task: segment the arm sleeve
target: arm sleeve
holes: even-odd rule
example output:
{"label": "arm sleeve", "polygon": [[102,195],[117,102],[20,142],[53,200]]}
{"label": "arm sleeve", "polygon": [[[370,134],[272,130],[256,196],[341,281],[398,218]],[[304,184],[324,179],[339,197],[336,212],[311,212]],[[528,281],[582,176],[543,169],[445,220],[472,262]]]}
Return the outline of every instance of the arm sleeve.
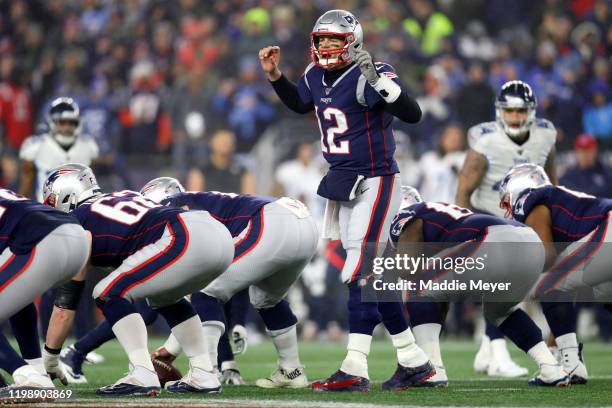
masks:
{"label": "arm sleeve", "polygon": [[314,106],[310,92],[306,83],[304,75],[300,78],[299,86],[295,84],[282,75],[278,80],[271,83],[275,91],[281,100],[288,108],[297,113],[303,114],[314,110]]}

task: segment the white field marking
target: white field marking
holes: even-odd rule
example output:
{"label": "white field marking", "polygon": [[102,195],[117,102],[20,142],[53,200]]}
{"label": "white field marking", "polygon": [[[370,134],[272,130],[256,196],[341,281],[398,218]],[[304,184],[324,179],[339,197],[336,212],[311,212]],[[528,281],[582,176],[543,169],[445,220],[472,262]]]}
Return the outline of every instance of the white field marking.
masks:
{"label": "white field marking", "polygon": [[[257,408],[277,407],[282,408],[292,408],[297,406],[307,408],[416,408],[421,406],[415,405],[388,405],[384,404],[376,405],[369,403],[330,402],[318,401],[290,400],[259,400],[237,399],[209,399],[187,400],[183,399],[134,397],[135,398],[100,398],[99,400],[77,399],[64,400],[52,403],[36,404],[36,407],[45,408],[59,408],[64,407],[73,408],[77,407],[90,408],[99,408],[148,407],[165,407],[169,408],[212,407]],[[459,408],[459,407],[443,405],[445,406],[432,406],[427,408]],[[511,407],[495,407],[498,408],[513,408]],[[473,408],[486,408],[474,406]]]}

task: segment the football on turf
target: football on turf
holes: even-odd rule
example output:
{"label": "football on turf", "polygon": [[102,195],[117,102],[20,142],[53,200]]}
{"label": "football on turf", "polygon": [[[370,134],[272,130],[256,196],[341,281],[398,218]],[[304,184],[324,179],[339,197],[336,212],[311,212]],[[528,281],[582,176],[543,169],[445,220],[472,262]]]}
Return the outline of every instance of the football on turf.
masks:
{"label": "football on turf", "polygon": [[153,358],[152,362],[158,377],[162,388],[165,386],[166,382],[180,380],[182,377],[182,375],[178,368],[170,363],[157,358]]}

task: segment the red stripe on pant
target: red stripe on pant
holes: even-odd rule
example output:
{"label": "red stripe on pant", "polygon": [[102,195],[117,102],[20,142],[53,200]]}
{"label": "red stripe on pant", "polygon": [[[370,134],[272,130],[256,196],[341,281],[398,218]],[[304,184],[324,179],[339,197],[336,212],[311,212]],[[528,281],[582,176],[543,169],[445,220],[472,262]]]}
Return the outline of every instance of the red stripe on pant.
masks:
{"label": "red stripe on pant", "polygon": [[[36,248],[33,248],[25,265],[19,269],[20,270],[7,280],[0,288],[0,292],[1,292],[16,279],[23,273],[26,271],[32,262],[35,256]],[[11,264],[17,257],[14,253],[9,258],[0,268],[0,273],[5,272],[5,269],[8,268]]]}
{"label": "red stripe on pant", "polygon": [[[354,271],[351,276],[350,281],[354,281],[360,270],[363,259],[363,255],[367,245],[369,236],[374,223],[381,198],[384,192],[384,185],[386,181],[386,177],[381,177],[376,199],[371,214],[368,229],[362,243],[360,255],[358,263]],[[382,218],[375,237],[375,255],[377,252],[379,239],[382,231],[382,227],[384,223],[393,193],[393,188],[395,176],[393,175],[391,178],[389,193]]]}
{"label": "red stripe on pant", "polygon": [[[264,211],[262,206],[259,215],[259,228],[258,235],[254,243],[246,249],[233,257],[232,264],[236,262],[243,257],[253,250],[259,243],[263,234],[264,228]],[[254,225],[257,221],[255,218],[251,220],[251,224],[247,233],[235,246],[235,251],[237,252],[241,250],[237,247],[247,241]]]}
{"label": "red stripe on pant", "polygon": [[[161,251],[159,253],[133,268],[127,271],[122,273],[113,280],[98,297],[104,297],[118,281],[127,276],[138,271],[167,253],[173,246],[176,240],[175,234],[170,224],[168,224],[168,228],[172,237],[171,242]],[[180,223],[185,233],[185,243],[182,250],[179,255],[153,273],[148,275],[144,278],[131,284],[120,292],[119,296],[122,297],[130,290],[134,287],[147,281],[172,265],[183,256],[189,244],[190,239],[188,231],[180,215],[176,218]]]}

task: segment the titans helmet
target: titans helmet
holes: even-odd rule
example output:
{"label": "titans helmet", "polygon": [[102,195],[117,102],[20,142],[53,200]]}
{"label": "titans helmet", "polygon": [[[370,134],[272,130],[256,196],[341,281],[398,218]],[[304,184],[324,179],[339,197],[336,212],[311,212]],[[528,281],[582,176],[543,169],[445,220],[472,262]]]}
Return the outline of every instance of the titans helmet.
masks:
{"label": "titans helmet", "polygon": [[511,217],[513,208],[517,200],[525,190],[539,187],[547,185],[552,185],[548,176],[542,167],[535,164],[528,163],[518,165],[509,170],[504,177],[500,185],[500,207],[506,211],[505,217]]}
{"label": "titans helmet", "polygon": [[181,192],[185,192],[185,189],[177,179],[170,177],[160,177],[150,181],[142,187],[139,193],[157,203],[159,203],[166,198]]}
{"label": "titans helmet", "polygon": [[[344,10],[330,10],[323,14],[316,22],[310,35],[311,43],[310,48],[311,56],[315,65],[325,68],[328,68],[347,63],[353,60],[355,51],[361,49],[363,44],[363,31],[361,25],[353,14]],[[344,43],[341,48],[333,49],[319,50],[319,42],[320,36],[330,36],[339,37],[344,39]]]}
{"label": "titans helmet", "polygon": [[[529,85],[522,81],[515,80],[504,83],[501,88],[495,102],[496,118],[497,123],[501,126],[504,132],[511,138],[515,138],[526,133],[535,121],[535,117],[537,102],[535,95]],[[526,109],[527,113],[527,118],[517,126],[513,126],[505,121],[503,113],[503,109]]]}
{"label": "titans helmet", "polygon": [[[50,133],[60,145],[67,147],[73,144],[80,133],[81,129],[81,124],[79,107],[72,98],[61,97],[53,100],[46,116],[47,125],[48,125]],[[72,123],[74,125],[73,129],[61,127],[62,122]]]}
{"label": "titans helmet", "polygon": [[102,193],[92,169],[87,166],[79,164],[69,163],[58,167],[52,170],[45,181],[43,188],[43,199],[45,204],[64,212],[70,212],[85,201]]}
{"label": "titans helmet", "polygon": [[418,190],[411,186],[403,185],[401,188],[402,197],[402,201],[400,205],[400,210],[414,204],[418,203],[423,202],[423,200]]}

